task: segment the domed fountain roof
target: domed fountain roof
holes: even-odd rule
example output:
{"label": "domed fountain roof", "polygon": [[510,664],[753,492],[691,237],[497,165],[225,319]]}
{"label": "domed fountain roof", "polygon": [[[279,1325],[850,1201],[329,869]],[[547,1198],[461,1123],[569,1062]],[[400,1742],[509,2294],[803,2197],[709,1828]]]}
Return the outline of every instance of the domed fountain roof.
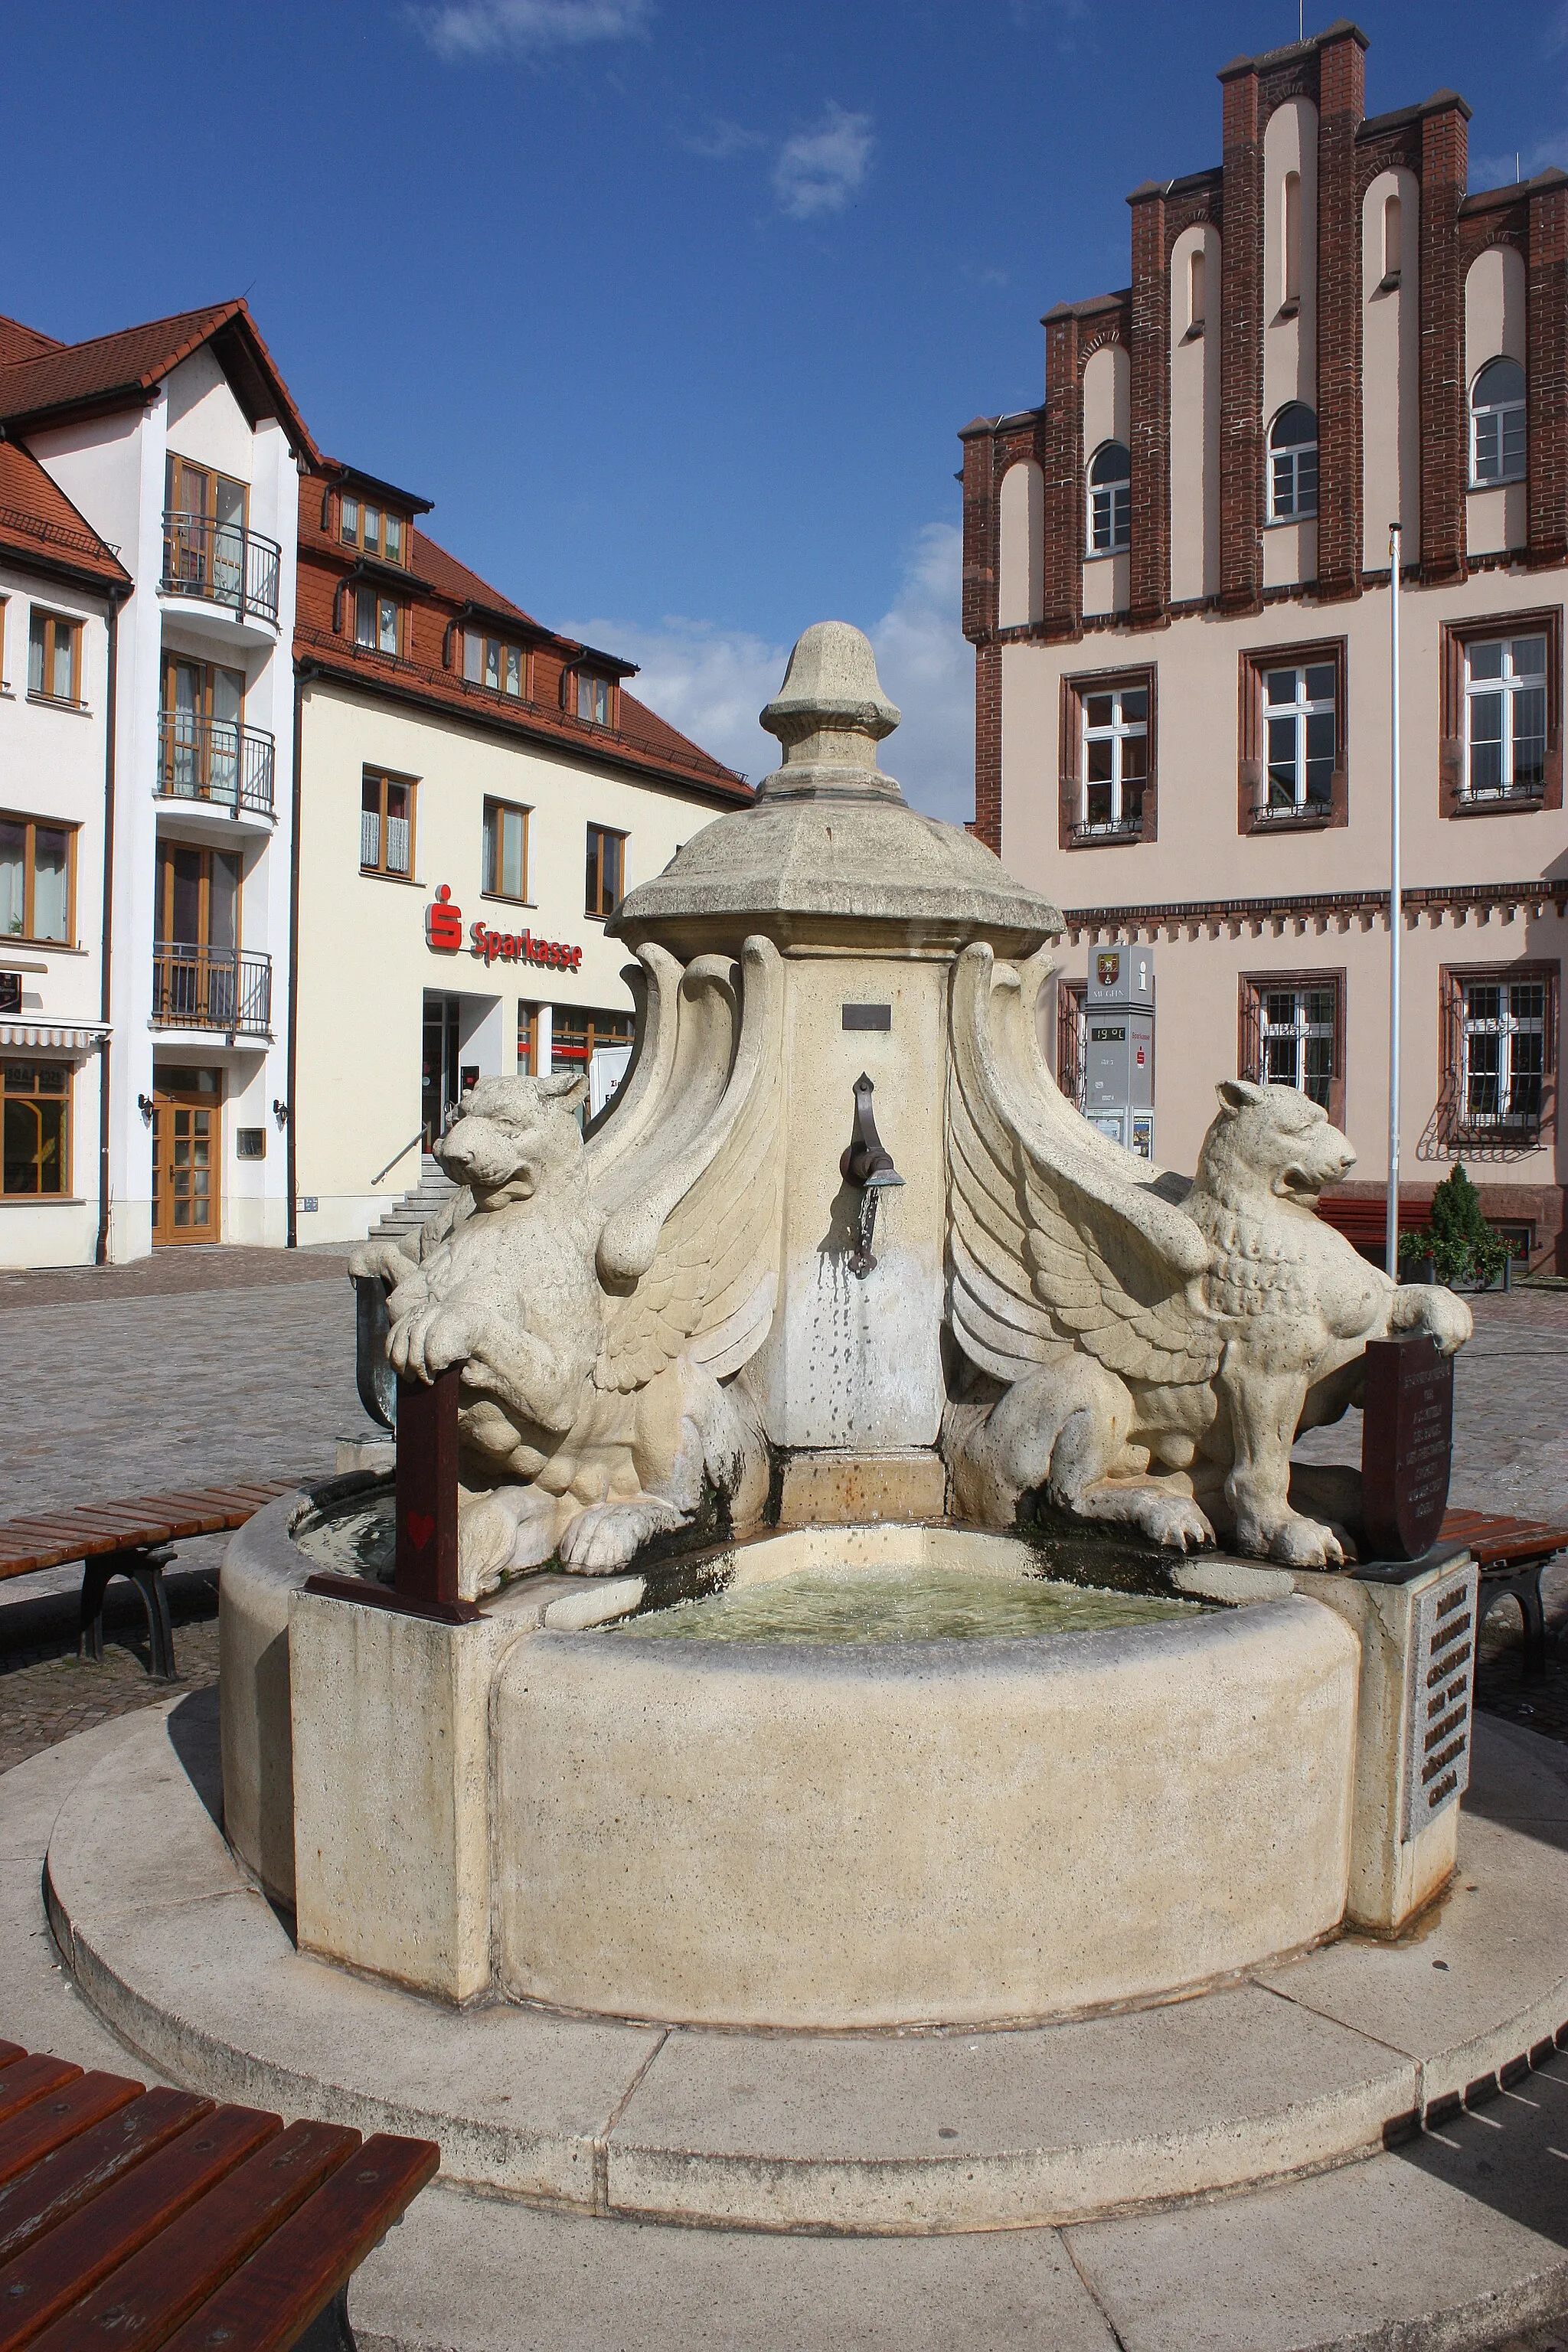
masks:
{"label": "domed fountain roof", "polygon": [[761,713],[761,722],[784,746],[784,764],[763,782],[752,806],[716,819],[684,845],[660,876],[633,890],[606,928],[636,947],[651,939],[675,950],[738,948],[744,936],[760,931],[778,941],[851,945],[876,931],[889,944],[955,948],[982,938],[1008,956],[1026,953],[1064,929],[1058,908],[1016,880],[989,848],[961,829],[910,810],[897,782],[878,767],[877,744],[899,725],[900,712],[882,693],[870,641],[851,625],[829,621],[812,625],[795,644],[779,696]]}

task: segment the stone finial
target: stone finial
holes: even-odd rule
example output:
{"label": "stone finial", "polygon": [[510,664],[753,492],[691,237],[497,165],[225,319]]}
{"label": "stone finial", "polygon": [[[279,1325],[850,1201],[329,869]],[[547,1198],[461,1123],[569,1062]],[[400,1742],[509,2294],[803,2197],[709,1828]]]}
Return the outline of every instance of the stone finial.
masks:
{"label": "stone finial", "polygon": [[795,792],[852,791],[901,798],[897,782],[879,770],[876,745],[897,728],[901,714],[882,691],[871,643],[860,630],[844,622],[827,621],[809,626],[793,649],[780,693],[760,714],[760,724],[784,746],[784,765],[759,787],[763,796],[778,796]]}

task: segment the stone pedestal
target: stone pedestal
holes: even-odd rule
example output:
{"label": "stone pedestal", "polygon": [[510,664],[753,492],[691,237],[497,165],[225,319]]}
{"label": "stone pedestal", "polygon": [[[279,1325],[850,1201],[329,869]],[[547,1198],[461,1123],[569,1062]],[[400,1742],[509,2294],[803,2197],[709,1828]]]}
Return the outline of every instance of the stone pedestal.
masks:
{"label": "stone pedestal", "polygon": [[1389,1581],[1344,1574],[1299,1573],[1295,1587],[1343,1616],[1360,1636],[1362,1647],[1347,1920],[1354,1927],[1395,1932],[1445,1886],[1455,1867],[1460,1797],[1468,1780],[1479,1571],[1463,1553]]}
{"label": "stone pedestal", "polygon": [[300,1947],[460,2003],[489,1983],[489,1700],[493,1675],[514,1643],[538,1622],[539,1602],[495,1610],[467,1623],[447,1623],[302,1590],[291,1596],[289,1644],[292,1707],[295,1878]]}
{"label": "stone pedestal", "polygon": [[912,1449],[869,1454],[824,1451],[800,1453],[789,1457],[784,1467],[779,1516],[783,1527],[941,1519],[945,1509],[947,1476],[944,1462],[933,1449]]}

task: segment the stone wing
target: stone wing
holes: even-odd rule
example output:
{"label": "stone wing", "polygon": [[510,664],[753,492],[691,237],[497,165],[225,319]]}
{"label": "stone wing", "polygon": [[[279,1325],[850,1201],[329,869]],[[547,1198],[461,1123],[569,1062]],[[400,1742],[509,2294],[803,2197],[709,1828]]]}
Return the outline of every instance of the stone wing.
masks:
{"label": "stone wing", "polygon": [[728,957],[697,958],[674,984],[662,974],[664,1034],[659,1103],[635,1103],[641,1125],[630,1148],[610,1159],[595,1192],[607,1211],[598,1247],[598,1269],[605,1292],[605,1338],[595,1376],[600,1389],[626,1393],[643,1386],[683,1353],[722,1380],[742,1367],[767,1335],[776,1298],[783,1217],[783,988],[779,953],[767,940],[746,940],[738,969]]}
{"label": "stone wing", "polygon": [[1217,1367],[1224,1341],[1202,1295],[1209,1252],[1197,1224],[1155,1189],[1160,1172],[1099,1134],[1062,1098],[1039,1052],[1035,1001],[1052,963],[1046,950],[1018,968],[994,964],[990,948],[977,944],[961,955],[953,975],[952,1074],[948,1111],[950,1202],[950,1318],[955,1339],[972,1362],[1009,1383],[1072,1346],[1081,1348],[1121,1374],[1179,1385],[1208,1380]]}

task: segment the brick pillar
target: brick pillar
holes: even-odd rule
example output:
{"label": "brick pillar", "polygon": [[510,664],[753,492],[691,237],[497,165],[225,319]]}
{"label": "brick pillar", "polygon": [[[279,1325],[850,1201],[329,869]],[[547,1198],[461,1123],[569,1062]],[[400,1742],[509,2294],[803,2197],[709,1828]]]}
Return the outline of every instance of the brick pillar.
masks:
{"label": "brick pillar", "polygon": [[1167,259],[1163,193],[1152,184],[1131,196],[1132,279],[1131,327],[1131,481],[1130,619],[1132,626],[1146,626],[1163,621],[1170,599],[1170,276]]}
{"label": "brick pillar", "polygon": [[975,813],[972,830],[975,836],[1000,856],[1002,844],[1002,647],[992,639],[977,646],[975,677]]}
{"label": "brick pillar", "polygon": [[1463,348],[1463,293],[1458,248],[1458,212],[1465,194],[1468,166],[1467,107],[1458,98],[1423,116],[1421,130],[1420,207],[1420,426],[1421,577],[1430,583],[1467,576],[1465,495],[1468,474]]}
{"label": "brick pillar", "polygon": [[1075,638],[1081,634],[1082,565],[1085,539],[1081,377],[1078,319],[1068,311],[1054,311],[1047,316],[1046,413],[1042,457],[1044,478],[1044,631],[1048,636]]}
{"label": "brick pillar", "polygon": [[1555,171],[1532,186],[1530,195],[1527,269],[1528,561],[1532,564],[1561,564],[1568,555],[1568,175]]}
{"label": "brick pillar", "polygon": [[962,625],[965,635],[973,642],[996,628],[998,609],[999,494],[994,429],[990,420],[979,417],[960,433],[963,453],[963,564]]}
{"label": "brick pillar", "polygon": [[1234,614],[1260,609],[1262,590],[1263,427],[1262,314],[1264,258],[1263,155],[1257,68],[1246,61],[1221,72],[1224,123],[1220,313],[1221,605]]}
{"label": "brick pillar", "polygon": [[1319,597],[1327,600],[1359,595],[1363,551],[1363,347],[1361,207],[1357,191],[1355,133],[1364,113],[1364,36],[1349,25],[1322,39],[1319,53],[1317,359],[1320,475],[1317,574]]}

